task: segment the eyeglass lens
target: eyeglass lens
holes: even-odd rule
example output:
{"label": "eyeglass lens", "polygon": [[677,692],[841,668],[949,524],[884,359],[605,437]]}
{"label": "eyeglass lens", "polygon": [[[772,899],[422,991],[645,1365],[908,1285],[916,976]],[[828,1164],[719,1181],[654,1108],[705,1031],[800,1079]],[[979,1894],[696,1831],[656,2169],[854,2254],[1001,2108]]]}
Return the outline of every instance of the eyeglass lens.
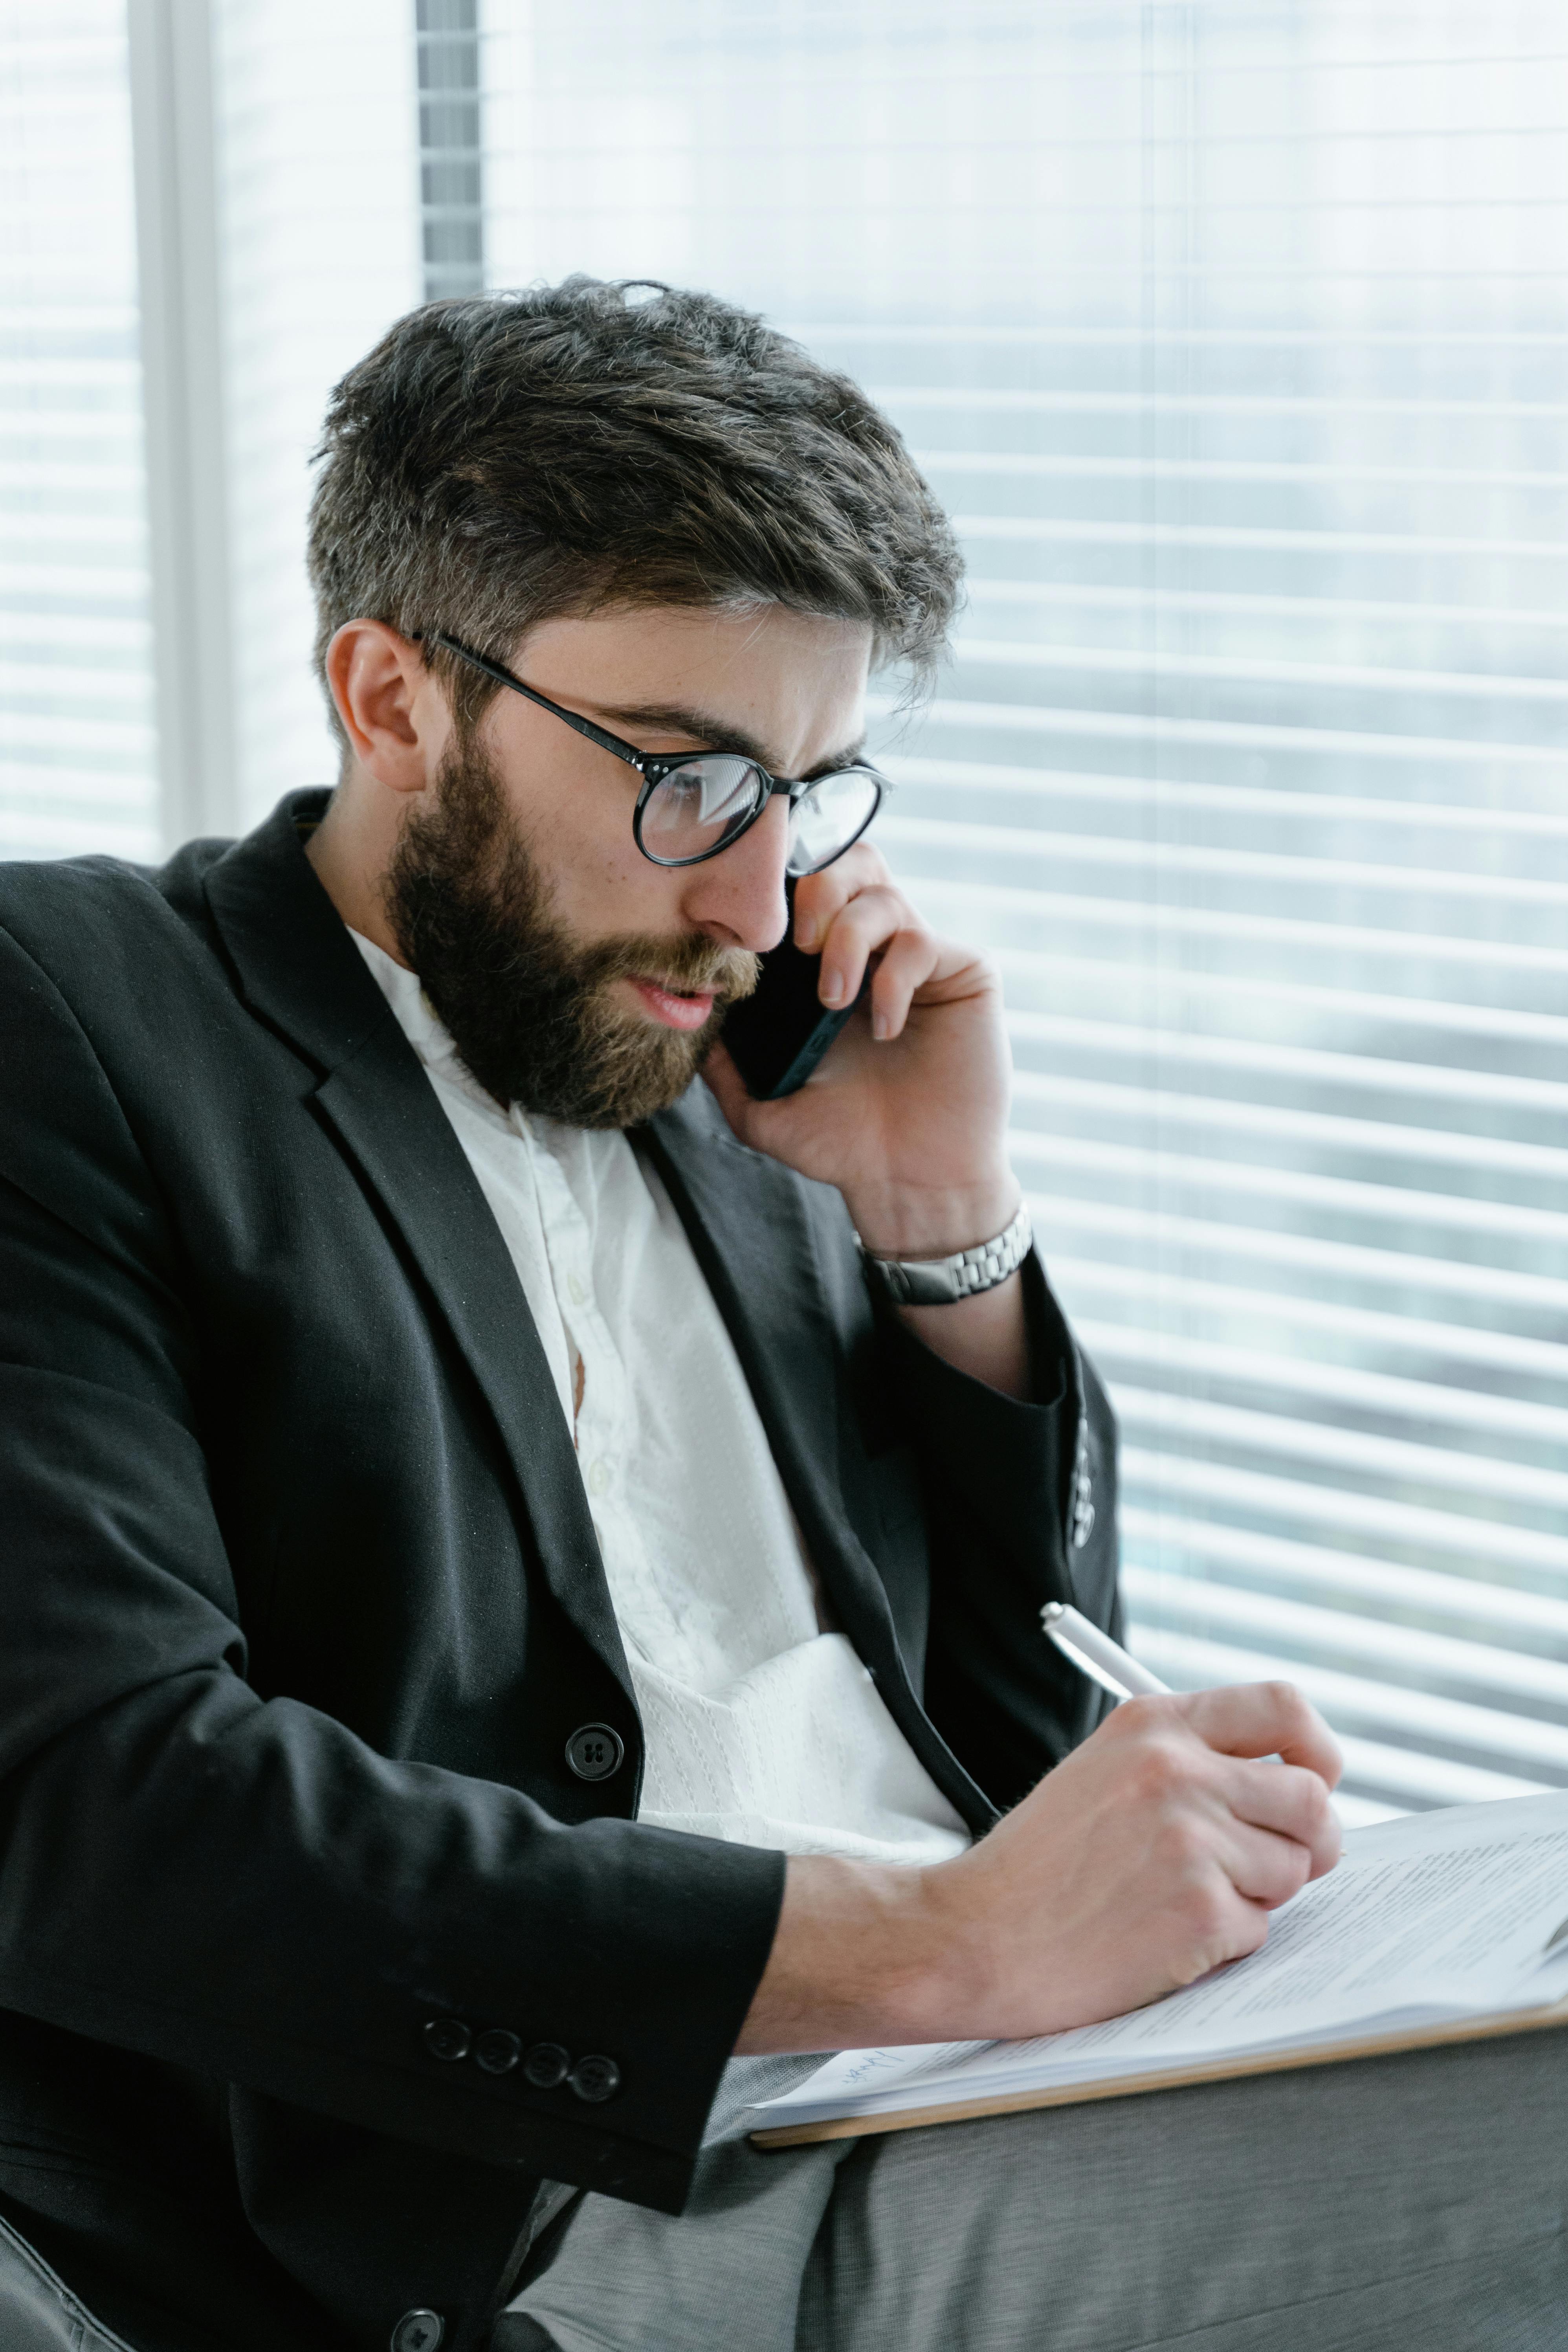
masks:
{"label": "eyeglass lens", "polygon": [[[639,839],[645,854],[660,863],[683,864],[712,854],[742,829],[756,812],[763,786],[756,766],[737,755],[715,754],[696,757],[662,779],[643,806]],[[877,805],[878,785],[864,771],[848,771],[819,780],[792,808],[787,870],[796,877],[818,870],[847,847],[868,823]]]}
{"label": "eyeglass lens", "polygon": [[695,759],[664,777],[649,796],[642,812],[640,839],[644,853],[658,861],[677,864],[703,856],[741,828],[755,810],[759,787],[758,771],[751,761],[735,755],[713,755]]}
{"label": "eyeglass lens", "polygon": [[873,778],[864,771],[845,771],[822,779],[794,805],[786,870],[795,877],[809,874],[824,867],[857,839],[876,812],[880,790]]}

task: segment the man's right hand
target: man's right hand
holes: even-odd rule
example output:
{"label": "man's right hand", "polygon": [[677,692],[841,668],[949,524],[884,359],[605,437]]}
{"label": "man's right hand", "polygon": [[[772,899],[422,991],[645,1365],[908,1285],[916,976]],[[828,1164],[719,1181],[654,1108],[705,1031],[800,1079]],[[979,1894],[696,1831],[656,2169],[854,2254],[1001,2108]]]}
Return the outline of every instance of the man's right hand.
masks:
{"label": "man's right hand", "polygon": [[1128,1701],[972,1850],[950,1862],[917,1869],[879,1867],[812,1857],[791,1858],[776,1940],[738,2046],[744,2053],[1037,2035],[1097,2021],[1143,2004],[1263,1944],[1269,1913],[1338,1861],[1341,1832],[1328,1799],[1342,1769],[1335,1742],[1314,1710],[1289,1684],[1269,1683]]}

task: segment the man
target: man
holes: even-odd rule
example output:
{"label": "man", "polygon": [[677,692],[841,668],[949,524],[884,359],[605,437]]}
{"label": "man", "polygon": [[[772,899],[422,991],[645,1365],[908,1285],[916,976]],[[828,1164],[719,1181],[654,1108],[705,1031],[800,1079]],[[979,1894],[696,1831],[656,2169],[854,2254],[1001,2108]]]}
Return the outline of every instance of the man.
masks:
{"label": "man", "polygon": [[[1131,1706],[1108,1722],[1037,1631],[1053,1595],[1115,1623],[1112,1423],[1032,1255],[1004,1148],[1007,1057],[990,969],[925,930],[864,835],[881,787],[859,758],[868,669],[935,659],[958,583],[952,537],[895,436],[855,388],[716,300],[583,282],[415,313],[338,389],[311,530],[322,665],[345,754],[337,793],[296,793],[247,842],[191,844],[156,876],[99,861],[8,871],[0,888],[0,1365],[6,1567],[0,1641],[0,2301],[6,2352],[130,2344],[136,2352],[1007,2343],[1191,2343],[1401,2342],[1391,2310],[1497,2311],[1495,2256],[1518,2344],[1561,2305],[1552,2169],[1511,2057],[1476,2054],[1467,2168],[1507,2140],[1515,2226],[1464,2225],[1430,2168],[1401,2183],[1365,2089],[1247,2086],[764,2158],[743,2139],[744,2100],[826,2046],[1042,2032],[1126,2009],[1262,1940],[1269,1910],[1335,1859],[1332,1742],[1296,1695],[1278,1685]],[[833,1005],[870,995],[803,1094],[751,1102],[717,1031],[791,919]],[[1455,2074],[1400,2074],[1405,2126]],[[1282,2196],[1238,2227],[1266,2148]],[[940,1303],[901,1304],[894,1262],[919,1264]]]}

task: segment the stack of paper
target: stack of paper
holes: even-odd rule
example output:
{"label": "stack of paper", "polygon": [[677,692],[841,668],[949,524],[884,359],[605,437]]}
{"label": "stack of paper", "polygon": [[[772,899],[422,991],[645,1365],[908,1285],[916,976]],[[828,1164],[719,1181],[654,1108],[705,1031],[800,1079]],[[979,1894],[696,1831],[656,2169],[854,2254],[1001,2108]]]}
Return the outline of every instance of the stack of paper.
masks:
{"label": "stack of paper", "polygon": [[1568,1793],[1415,1815],[1348,1834],[1341,1864],[1275,1914],[1265,1947],[1148,2007],[1100,2023],[1029,2041],[968,2042],[856,2051],[835,2057],[795,2090],[752,2111],[764,2145],[878,2130],[1215,2076],[1567,2019],[1568,1942]]}

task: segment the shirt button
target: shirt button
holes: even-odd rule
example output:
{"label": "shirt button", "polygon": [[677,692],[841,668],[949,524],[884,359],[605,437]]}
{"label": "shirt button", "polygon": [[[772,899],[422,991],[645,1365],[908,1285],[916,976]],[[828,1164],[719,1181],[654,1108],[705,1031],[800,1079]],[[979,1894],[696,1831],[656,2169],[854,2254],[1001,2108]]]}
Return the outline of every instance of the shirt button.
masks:
{"label": "shirt button", "polygon": [[609,1465],[601,1457],[595,1460],[590,1466],[586,1482],[590,1495],[602,1496],[611,1485],[614,1474]]}
{"label": "shirt button", "polygon": [[500,2029],[492,2029],[481,2034],[475,2044],[474,2056],[480,2069],[494,2075],[509,2073],[518,2063],[521,2046],[517,2035]]}
{"label": "shirt button", "polygon": [[565,1755],[570,1769],[576,1777],[586,1781],[596,1782],[611,1778],[619,1769],[625,1753],[624,1745],[618,1734],[610,1727],[601,1724],[592,1724],[577,1728],[566,1743]]}
{"label": "shirt button", "polygon": [[581,1306],[585,1303],[587,1294],[584,1285],[576,1274],[573,1273],[569,1276],[567,1286],[569,1298],[574,1305]]}
{"label": "shirt button", "polygon": [[523,2076],[532,2087],[542,2090],[553,2089],[566,2079],[571,2062],[567,2051],[559,2044],[543,2042],[530,2047],[523,2061]]}
{"label": "shirt button", "polygon": [[619,2067],[606,2055],[590,2054],[581,2058],[572,2069],[568,2079],[572,2089],[578,2098],[587,2103],[597,2104],[614,2097],[620,2085]]}
{"label": "shirt button", "polygon": [[467,2057],[471,2044],[469,2030],[458,2019],[445,2018],[427,2021],[423,2030],[423,2039],[428,2053],[437,2060],[447,2063],[460,2062]]}
{"label": "shirt button", "polygon": [[390,2352],[437,2352],[445,2336],[445,2324],[441,2315],[429,2308],[409,2310],[396,2323],[390,2340]]}

